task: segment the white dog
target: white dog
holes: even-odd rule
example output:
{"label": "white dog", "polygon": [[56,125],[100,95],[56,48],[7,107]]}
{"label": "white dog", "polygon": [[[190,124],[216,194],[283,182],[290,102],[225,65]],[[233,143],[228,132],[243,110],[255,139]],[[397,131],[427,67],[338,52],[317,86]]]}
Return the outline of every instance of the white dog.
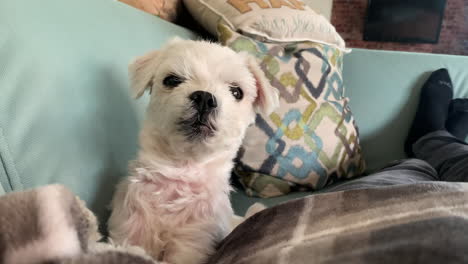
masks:
{"label": "white dog", "polygon": [[278,103],[278,96],[275,89],[271,87],[254,59],[246,54],[239,54],[228,48],[209,42],[175,39],[158,51],[152,52],[138,59],[129,66],[132,87],[138,99],[147,88],[152,93],[140,139],[140,149],[138,159],[131,164],[129,177],[119,184],[112,203],[113,212],[109,221],[110,236],[115,243],[141,246],[157,260],[176,264],[201,263],[214,249],[215,244],[230,232],[233,213],[229,199],[230,185],[229,180],[234,158],[248,126],[254,122],[257,111],[268,115]]}

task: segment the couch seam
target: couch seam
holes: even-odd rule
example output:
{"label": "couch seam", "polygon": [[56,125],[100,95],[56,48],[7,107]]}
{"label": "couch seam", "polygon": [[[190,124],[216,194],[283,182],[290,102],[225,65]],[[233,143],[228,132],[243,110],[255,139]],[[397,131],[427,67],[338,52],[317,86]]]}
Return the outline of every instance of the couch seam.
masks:
{"label": "couch seam", "polygon": [[[3,161],[1,150],[0,152],[0,163],[2,166],[0,167],[5,173],[6,179],[8,184],[9,190],[13,190],[12,189],[11,183],[8,176],[7,171],[4,160]],[[5,187],[7,186],[3,186],[2,182],[0,180],[0,184],[3,189],[7,188]]]}
{"label": "couch seam", "polygon": [[[9,185],[10,191],[19,190],[24,190],[23,185],[20,179],[19,179],[17,170],[14,162],[11,156],[11,152],[5,137],[2,127],[0,127],[0,160],[2,167],[5,172],[7,180]],[[7,191],[9,190],[4,190]]]}

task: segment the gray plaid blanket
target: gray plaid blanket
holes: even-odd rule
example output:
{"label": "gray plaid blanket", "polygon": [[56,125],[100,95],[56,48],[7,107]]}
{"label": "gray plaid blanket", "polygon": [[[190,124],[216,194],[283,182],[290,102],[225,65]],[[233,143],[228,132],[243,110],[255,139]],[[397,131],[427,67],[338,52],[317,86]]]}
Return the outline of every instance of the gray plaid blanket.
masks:
{"label": "gray plaid blanket", "polygon": [[[313,195],[306,198],[292,201],[257,213],[239,226],[219,245],[219,249],[209,260],[209,264],[238,263],[260,264],[267,263],[399,263],[468,263],[468,184],[438,182],[355,190]],[[62,186],[49,186],[34,190],[10,194],[0,197],[0,263],[10,264],[33,263],[81,264],[102,263],[139,263],[150,264],[154,262],[137,249],[115,248],[108,244],[96,243],[99,238],[96,219],[80,200]]]}
{"label": "gray plaid blanket", "polygon": [[217,253],[210,259],[209,264],[235,263],[240,264],[286,263],[290,264],[309,263],[398,263],[468,263],[468,183],[446,183],[438,182],[345,191],[314,195],[277,206],[258,213],[239,226],[222,242]]}
{"label": "gray plaid blanket", "polygon": [[7,264],[114,264],[128,264],[132,263],[147,264],[156,264],[141,249],[130,247],[125,248],[97,242],[100,238],[96,218],[74,194],[64,187],[59,185],[51,185],[27,191],[8,194],[0,197],[0,264]]}

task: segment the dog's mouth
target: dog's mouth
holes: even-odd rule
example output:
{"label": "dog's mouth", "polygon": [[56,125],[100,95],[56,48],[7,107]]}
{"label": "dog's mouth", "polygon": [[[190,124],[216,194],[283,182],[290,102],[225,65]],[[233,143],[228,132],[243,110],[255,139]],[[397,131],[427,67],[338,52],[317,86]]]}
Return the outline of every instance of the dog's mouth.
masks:
{"label": "dog's mouth", "polygon": [[217,129],[212,120],[212,116],[215,113],[194,113],[193,115],[187,118],[182,118],[179,122],[179,129],[189,140],[194,141],[201,141],[214,136]]}

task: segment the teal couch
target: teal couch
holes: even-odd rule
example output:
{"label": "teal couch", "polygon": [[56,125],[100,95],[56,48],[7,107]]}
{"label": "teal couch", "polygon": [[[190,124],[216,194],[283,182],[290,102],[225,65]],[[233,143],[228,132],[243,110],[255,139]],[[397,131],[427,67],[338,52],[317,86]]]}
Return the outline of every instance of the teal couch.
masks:
{"label": "teal couch", "polygon": [[[117,181],[126,175],[128,161],[135,157],[137,149],[137,138],[147,98],[136,101],[131,99],[128,87],[127,65],[134,57],[161,46],[166,40],[174,36],[193,38],[197,36],[190,31],[166,22],[116,1],[104,0],[90,0],[72,1],[50,0],[36,1],[17,0],[0,2],[0,194],[34,187],[51,183],[61,183],[67,186],[88,203],[89,207],[104,221],[108,213],[107,208]],[[363,50],[357,49],[345,57],[344,76],[346,91],[360,130],[362,147],[370,170],[378,168],[391,160],[403,158],[403,141],[415,109],[418,91],[429,72],[442,67],[449,68],[456,88],[456,97],[468,96],[468,57]],[[249,198],[239,191],[232,196],[233,205],[236,211],[242,214],[247,206],[260,199]],[[262,200],[267,206],[311,193],[296,193],[288,196]]]}

